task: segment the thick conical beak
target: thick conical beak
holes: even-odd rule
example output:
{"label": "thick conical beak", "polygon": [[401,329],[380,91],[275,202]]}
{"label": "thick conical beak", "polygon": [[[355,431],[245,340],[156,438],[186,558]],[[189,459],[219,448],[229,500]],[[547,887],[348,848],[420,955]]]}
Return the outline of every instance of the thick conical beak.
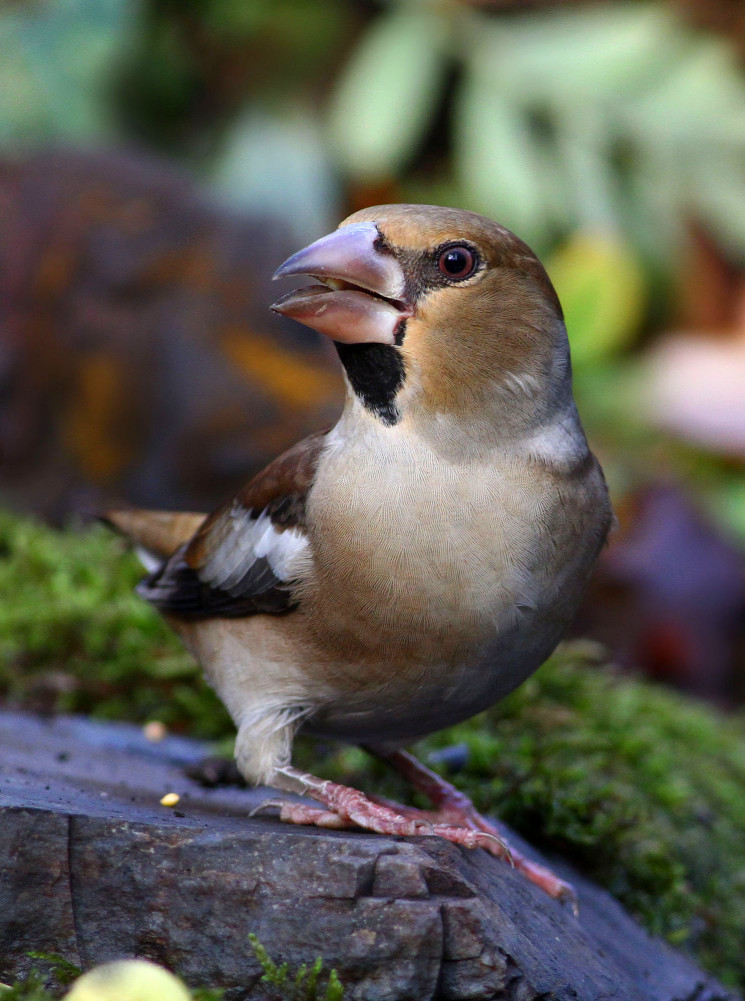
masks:
{"label": "thick conical beak", "polygon": [[318,278],[325,284],[313,285],[289,293],[272,305],[272,309],[296,320],[338,341],[349,343],[376,342],[393,345],[399,325],[413,313],[404,299],[405,277],[399,262],[382,246],[380,234],[374,222],[347,225],[296,253],[281,265],[274,275],[275,279],[303,274]]}

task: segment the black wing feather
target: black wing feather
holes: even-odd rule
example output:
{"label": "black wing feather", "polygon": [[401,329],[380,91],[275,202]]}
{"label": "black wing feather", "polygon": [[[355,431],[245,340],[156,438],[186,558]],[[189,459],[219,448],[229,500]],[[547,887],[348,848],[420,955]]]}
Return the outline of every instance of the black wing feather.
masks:
{"label": "black wing feather", "polygon": [[231,588],[231,593],[201,580],[197,572],[186,563],[181,552],[170,559],[166,564],[143,579],[135,588],[138,594],[163,612],[187,618],[199,619],[212,616],[227,617],[240,617],[258,613],[279,614],[291,611],[297,606],[288,587],[274,575],[267,561],[262,558],[256,561],[242,580]]}

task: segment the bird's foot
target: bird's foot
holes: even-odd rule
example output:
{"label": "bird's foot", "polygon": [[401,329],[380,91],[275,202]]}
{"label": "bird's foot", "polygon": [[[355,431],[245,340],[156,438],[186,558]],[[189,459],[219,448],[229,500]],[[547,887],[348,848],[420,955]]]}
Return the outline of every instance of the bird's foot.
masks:
{"label": "bird's foot", "polygon": [[373,800],[358,790],[309,775],[288,766],[279,770],[277,777],[285,789],[310,796],[324,805],[320,808],[292,802],[281,803],[280,819],[285,822],[340,829],[355,826],[378,833],[394,836],[439,836],[468,848],[483,848],[498,857],[510,860],[509,850],[500,836],[489,831],[481,831],[452,823],[449,817],[444,817],[438,812],[432,814],[385,800]]}
{"label": "bird's foot", "polygon": [[[480,814],[467,796],[444,779],[421,763],[417,758],[405,751],[395,751],[385,754],[375,753],[386,760],[416,788],[427,796],[436,807],[436,811],[417,811],[429,818],[438,834],[444,825],[450,825],[454,831],[466,830],[480,832],[499,842],[502,851],[497,851],[486,845],[480,845],[499,857],[505,858],[531,882],[553,898],[570,905],[574,915],[578,914],[577,894],[572,885],[557,876],[547,868],[533,861],[508,843],[495,824]],[[415,808],[406,808],[409,812]]]}
{"label": "bird's foot", "polygon": [[337,813],[318,807],[314,807],[309,805],[284,801],[280,807],[280,818],[282,822],[300,825],[312,825],[328,829],[344,829],[355,826],[355,824]]}
{"label": "bird's foot", "polygon": [[304,773],[290,765],[278,768],[272,779],[272,784],[283,790],[311,797],[322,805],[318,807],[283,801],[279,818],[284,822],[338,829],[356,826],[377,833],[393,836],[436,835],[468,848],[483,848],[491,854],[508,862],[531,882],[555,899],[569,904],[577,914],[577,896],[572,886],[510,846],[493,823],[479,814],[468,797],[406,752],[398,751],[382,756],[434,802],[435,811],[420,810],[380,798],[373,800],[358,790]]}
{"label": "bird's foot", "polygon": [[311,824],[322,827],[339,829],[357,826],[378,833],[397,836],[409,836],[434,833],[432,822],[421,818],[404,816],[402,812],[388,805],[374,802],[358,790],[326,780],[321,780],[288,766],[280,770],[277,783],[287,790],[310,796],[323,804],[319,807],[293,802],[282,802],[280,810],[280,821],[298,824]]}
{"label": "bird's foot", "polygon": [[277,810],[280,821],[299,825],[310,825],[328,829],[347,829],[360,825],[338,813],[308,804],[272,798],[263,801],[249,812],[249,816],[254,817],[266,810]]}
{"label": "bird's foot", "polygon": [[[430,825],[432,833],[469,848],[480,847],[499,858],[513,864],[512,852],[508,844],[493,826],[488,830],[480,830],[468,825],[462,815],[449,809],[427,810],[399,803],[377,795],[368,797],[378,804],[389,808],[412,820],[419,820]],[[482,835],[480,839],[474,841],[474,835]]]}

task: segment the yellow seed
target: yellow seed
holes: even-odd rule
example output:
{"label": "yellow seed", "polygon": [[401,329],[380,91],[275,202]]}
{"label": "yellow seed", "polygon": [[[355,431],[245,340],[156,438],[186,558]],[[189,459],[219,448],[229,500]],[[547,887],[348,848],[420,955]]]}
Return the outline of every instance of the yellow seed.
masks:
{"label": "yellow seed", "polygon": [[156,743],[161,741],[167,736],[167,727],[160,721],[154,720],[147,723],[143,726],[143,734],[148,741]]}
{"label": "yellow seed", "polygon": [[177,805],[180,800],[180,795],[174,792],[169,792],[162,797],[160,801],[161,805],[168,807],[173,807]]}

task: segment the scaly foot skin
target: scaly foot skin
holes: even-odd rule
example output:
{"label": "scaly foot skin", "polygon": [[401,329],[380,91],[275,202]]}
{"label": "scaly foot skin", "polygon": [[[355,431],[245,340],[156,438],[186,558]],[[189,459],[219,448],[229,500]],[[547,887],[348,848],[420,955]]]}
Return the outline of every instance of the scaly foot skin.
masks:
{"label": "scaly foot skin", "polygon": [[456,832],[466,829],[470,831],[477,830],[498,842],[499,848],[492,843],[478,845],[497,857],[504,859],[550,896],[570,905],[574,913],[578,914],[577,898],[573,887],[539,864],[530,860],[509,844],[496,826],[477,812],[473,807],[466,812],[451,806],[438,810],[423,810],[394,803],[376,795],[374,801],[398,810],[405,816],[411,818],[418,817],[431,823],[433,827],[433,832],[468,847],[474,846],[457,837],[450,837],[445,829],[450,828]]}
{"label": "scaly foot skin", "polygon": [[510,861],[510,853],[501,837],[488,831],[479,831],[451,822],[450,817],[405,806],[380,798],[372,799],[353,788],[327,782],[325,790],[310,790],[309,794],[326,805],[327,809],[291,802],[282,802],[280,808],[280,820],[288,823],[313,825],[326,828],[341,829],[357,826],[373,832],[395,836],[439,836],[468,848],[483,848],[497,857]]}
{"label": "scaly foot skin", "polygon": [[309,796],[322,804],[320,808],[303,804],[283,802],[280,807],[280,821],[298,824],[310,824],[324,828],[341,829],[356,826],[378,833],[394,836],[438,836],[468,848],[482,848],[498,858],[507,861],[550,896],[570,903],[576,915],[577,911],[576,894],[572,887],[545,868],[510,847],[493,824],[478,813],[469,798],[406,752],[381,753],[374,751],[408,779],[414,787],[425,793],[437,808],[432,812],[401,805],[381,798],[372,799],[356,789],[318,778],[289,766],[281,767],[275,774],[275,784],[287,791]]}
{"label": "scaly foot skin", "polygon": [[405,751],[381,752],[372,748],[368,748],[372,753],[386,761],[409,781],[412,786],[426,795],[438,809],[435,813],[420,811],[431,819],[435,818],[458,827],[481,832],[499,840],[505,850],[504,854],[518,871],[522,872],[526,878],[553,898],[570,905],[574,914],[578,915],[578,904],[576,892],[571,885],[558,877],[547,868],[529,859],[507,843],[496,826],[477,811],[469,797],[420,762],[417,758]]}

